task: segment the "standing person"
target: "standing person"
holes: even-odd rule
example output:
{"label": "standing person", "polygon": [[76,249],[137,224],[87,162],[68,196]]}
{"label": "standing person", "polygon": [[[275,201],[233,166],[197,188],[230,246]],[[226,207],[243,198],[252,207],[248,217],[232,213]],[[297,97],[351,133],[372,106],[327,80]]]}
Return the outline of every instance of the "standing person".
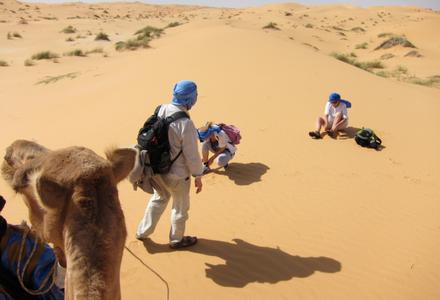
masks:
{"label": "standing person", "polygon": [[[203,173],[203,166],[198,149],[197,131],[188,114],[188,118],[180,118],[170,124],[168,131],[168,136],[170,147],[170,154],[173,162],[170,171],[166,174],[153,175],[153,184],[154,193],[149,202],[143,218],[138,226],[136,237],[140,240],[145,239],[154,232],[156,226],[170,198],[173,197],[173,202],[171,216],[171,227],[169,236],[171,249],[176,249],[191,246],[197,243],[197,237],[193,236],[184,236],[185,228],[185,224],[188,218],[188,214],[190,197],[189,197],[191,181],[191,176],[195,178],[196,194],[202,190],[202,183],[201,176]],[[172,103],[168,104],[162,104],[158,112],[158,118],[167,118],[178,112],[187,112],[193,107],[197,100],[197,87],[195,83],[191,81],[180,81],[174,86]]]}
{"label": "standing person", "polygon": [[337,93],[330,94],[328,102],[326,103],[324,116],[318,117],[316,126],[316,130],[309,132],[309,136],[315,139],[321,139],[321,128],[324,128],[329,136],[333,138],[337,137],[339,131],[347,128],[348,124],[348,115],[347,108],[351,108],[351,104],[349,101],[341,99],[341,96]]}
{"label": "standing person", "polygon": [[[232,142],[226,132],[219,125],[209,122],[203,127],[198,129],[199,139],[203,143],[202,150],[202,158],[204,165],[204,173],[209,172],[214,161],[215,161],[219,168],[220,167],[227,168],[229,163],[234,156],[236,151],[236,146]],[[210,158],[209,155],[210,152],[214,154]]]}

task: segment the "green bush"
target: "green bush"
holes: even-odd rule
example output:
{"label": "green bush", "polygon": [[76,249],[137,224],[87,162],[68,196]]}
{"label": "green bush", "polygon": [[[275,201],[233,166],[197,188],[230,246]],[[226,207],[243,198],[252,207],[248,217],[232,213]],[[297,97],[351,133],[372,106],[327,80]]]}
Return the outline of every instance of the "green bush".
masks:
{"label": "green bush", "polygon": [[32,56],[31,58],[34,60],[52,59],[60,57],[59,56],[59,55],[55,53],[48,51],[42,51],[44,52],[40,52],[33,55]]}
{"label": "green bush", "polygon": [[151,26],[147,26],[135,32],[135,36],[136,35],[138,40],[143,40],[141,39],[147,38],[151,39],[160,37],[163,33],[164,30],[162,29]]}

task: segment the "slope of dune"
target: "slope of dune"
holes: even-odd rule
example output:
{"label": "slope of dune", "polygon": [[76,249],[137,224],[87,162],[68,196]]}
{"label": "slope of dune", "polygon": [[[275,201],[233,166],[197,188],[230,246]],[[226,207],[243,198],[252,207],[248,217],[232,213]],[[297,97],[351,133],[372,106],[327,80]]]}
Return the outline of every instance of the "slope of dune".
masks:
{"label": "slope of dune", "polygon": [[[243,140],[227,172],[221,171],[204,176],[204,190],[199,194],[192,193],[190,216],[186,231],[201,238],[199,244],[187,251],[171,252],[167,245],[170,207],[166,210],[151,241],[144,244],[134,238],[134,233],[149,197],[125,182],[118,189],[128,228],[127,246],[136,256],[124,251],[121,279],[123,299],[167,299],[167,290],[171,299],[439,299],[440,262],[437,257],[440,250],[440,143],[434,136],[439,127],[440,89],[384,78],[342,62],[330,56],[331,52],[355,52],[358,60],[378,59],[382,54],[372,49],[382,40],[377,34],[388,32],[405,35],[424,56],[420,58],[407,58],[399,47],[388,51],[394,55],[388,69],[401,65],[421,78],[438,74],[440,59],[439,40],[434,38],[440,21],[439,13],[417,8],[384,7],[365,9],[348,6],[275,5],[245,9],[236,9],[130,4],[75,4],[57,6],[29,4],[15,14],[0,9],[0,36],[0,60],[8,60],[10,67],[0,67],[1,150],[17,138],[34,139],[52,149],[75,145],[90,147],[101,155],[109,145],[133,145],[138,129],[158,104],[169,101],[173,84],[180,79],[194,79],[199,87],[199,101],[190,114],[196,125],[201,126],[208,120],[235,124],[242,129]],[[383,140],[385,148],[379,152],[361,148],[350,138],[311,140],[306,133],[313,128],[316,117],[322,113],[329,92],[337,91],[354,104],[350,112],[350,132],[364,126],[373,128]],[[119,52],[114,49],[115,43],[132,37],[135,31],[147,25],[165,27],[172,22],[179,22],[179,26],[166,28],[163,36],[152,41],[149,49]],[[0,192],[9,200],[4,215],[12,224],[28,217],[23,202],[0,180]],[[59,53],[57,61],[36,61],[34,66],[24,66],[22,62],[43,49]],[[61,56],[74,48],[87,50],[102,46],[104,52],[81,57]],[[93,41],[100,30],[110,35],[111,42]],[[59,32],[70,24],[78,31],[71,35]],[[22,38],[6,39],[7,32],[20,31]],[[280,30],[261,29],[270,22],[276,23]],[[368,41],[369,49],[355,49],[355,45]],[[29,15],[28,24],[18,24],[19,18]],[[99,11],[99,19],[90,14],[89,10]],[[35,20],[40,15],[56,18]],[[105,9],[111,17],[100,17]],[[355,27],[362,27],[365,31],[351,31]],[[65,42],[70,35],[75,41]]]}

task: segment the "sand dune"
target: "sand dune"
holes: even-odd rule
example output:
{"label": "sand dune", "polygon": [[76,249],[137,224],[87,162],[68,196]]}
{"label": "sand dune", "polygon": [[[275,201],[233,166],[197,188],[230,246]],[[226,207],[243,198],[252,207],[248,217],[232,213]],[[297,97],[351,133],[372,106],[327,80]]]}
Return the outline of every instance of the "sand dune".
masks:
{"label": "sand dune", "polygon": [[[124,299],[167,299],[167,290],[171,299],[438,299],[440,228],[440,145],[434,133],[439,128],[440,90],[434,86],[423,86],[409,82],[416,77],[421,80],[440,74],[440,44],[436,37],[440,22],[439,12],[412,7],[380,7],[365,9],[344,5],[332,6],[274,5],[244,9],[238,9],[132,4],[24,4],[8,0],[0,0],[0,59],[8,63],[9,67],[0,67],[1,150],[17,138],[34,139],[51,148],[79,145],[87,146],[101,154],[111,144],[133,145],[138,129],[157,104],[169,101],[172,84],[181,79],[193,79],[199,84],[199,100],[191,115],[197,126],[211,120],[235,124],[242,129],[243,139],[234,162],[227,172],[221,171],[204,176],[204,192],[193,194],[187,232],[201,237],[200,244],[189,251],[171,253],[167,246],[169,210],[164,215],[150,243],[143,244],[134,238],[135,229],[146,205],[147,195],[133,190],[126,181],[119,188],[129,234],[127,245],[134,254],[157,273],[156,275],[129,252],[125,252],[122,267],[122,291]],[[331,91],[338,91],[354,104],[350,112],[351,133],[363,126],[372,127],[383,140],[385,148],[379,152],[360,148],[351,138],[316,141],[307,136]],[[115,43],[133,38],[136,31],[148,25],[163,28],[173,22],[179,22],[179,26],[167,28],[162,36],[151,41],[151,48],[134,51],[115,51]],[[4,215],[15,224],[26,217],[24,206],[2,180],[0,190],[9,201]],[[394,57],[381,60],[385,68],[366,71],[335,59],[332,52],[350,54],[359,62],[376,60],[388,53]],[[387,38],[377,36],[383,33],[405,36],[417,49],[398,46],[383,50],[373,50]],[[60,56],[55,60],[33,60],[34,66],[24,66],[24,62],[39,51],[52,51]],[[84,57],[62,55],[75,49],[90,50],[101,47],[103,53],[91,53]],[[100,31],[109,35],[110,42],[93,40]],[[410,50],[417,50],[424,57],[404,57]],[[77,30],[68,35],[60,31],[70,25]],[[7,39],[7,32],[17,32],[23,37]],[[261,29],[272,21],[280,29]],[[367,42],[366,49],[355,47]]]}

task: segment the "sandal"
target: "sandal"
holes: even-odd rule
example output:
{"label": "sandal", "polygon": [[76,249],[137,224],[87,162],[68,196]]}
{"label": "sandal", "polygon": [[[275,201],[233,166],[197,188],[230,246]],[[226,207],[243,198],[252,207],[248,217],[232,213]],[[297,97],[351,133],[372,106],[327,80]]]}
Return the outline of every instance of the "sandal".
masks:
{"label": "sandal", "polygon": [[319,132],[317,131],[311,131],[310,133],[309,131],[309,136],[313,138],[314,139],[321,139],[321,136]]}
{"label": "sandal", "polygon": [[179,249],[192,246],[196,244],[198,240],[197,241],[197,237],[185,236],[178,242],[172,243],[170,243],[169,247],[172,249]]}
{"label": "sandal", "polygon": [[337,133],[331,130],[327,131],[327,133],[329,136],[330,137],[333,139],[336,139],[337,135]]}

